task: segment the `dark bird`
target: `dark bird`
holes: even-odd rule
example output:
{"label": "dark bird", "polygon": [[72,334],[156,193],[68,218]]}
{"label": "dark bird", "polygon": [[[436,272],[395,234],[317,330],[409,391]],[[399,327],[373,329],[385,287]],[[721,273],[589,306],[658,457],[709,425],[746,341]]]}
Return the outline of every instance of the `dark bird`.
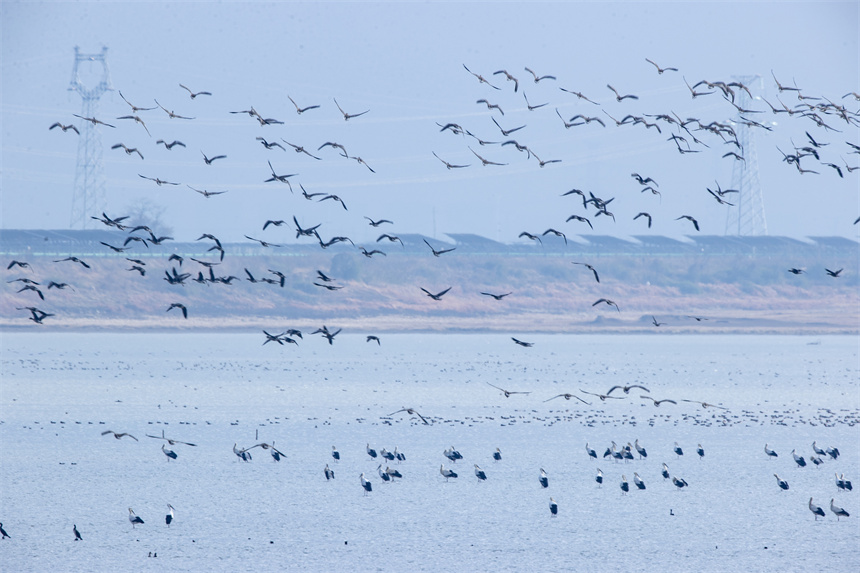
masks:
{"label": "dark bird", "polygon": [[791,268],[786,270],[789,272],[795,275],[805,274],[805,269]]}
{"label": "dark bird", "polygon": [[365,257],[371,258],[375,255],[387,256],[385,252],[381,251],[382,250],[374,249],[369,251],[364,247],[362,246],[358,248]]}
{"label": "dark bird", "polygon": [[557,78],[555,76],[549,75],[538,76],[536,73],[526,66],[524,69],[532,75],[534,79],[534,83],[538,83],[543,80],[546,79],[556,80]]}
{"label": "dark bird", "polygon": [[355,117],[358,117],[365,114],[371,110],[366,110],[360,113],[352,114],[345,112],[339,105],[335,98],[333,99],[337,107],[343,116],[345,121]]}
{"label": "dark bird", "polygon": [[75,537],[74,541],[82,540],[82,538],[79,532],[76,527],[77,526],[73,524],[73,533]]}
{"label": "dark bird", "polygon": [[679,445],[677,441],[674,444],[673,450],[676,455],[680,456],[684,455],[683,450]]}
{"label": "dark bird", "polygon": [[825,268],[827,275],[836,278],[840,276],[840,273],[844,270],[841,268],[835,271]]}
{"label": "dark bird", "polygon": [[703,447],[702,448],[701,444],[697,444],[697,447],[696,452],[699,457],[699,458],[703,458],[705,454]]}
{"label": "dark bird", "polygon": [[340,455],[336,447],[332,445],[332,450],[331,454],[333,458],[336,462],[340,460]]}
{"label": "dark bird", "polygon": [[618,306],[614,301],[607,299],[602,298],[595,301],[592,305],[592,306],[596,306],[597,304],[604,303],[610,306],[614,306],[619,313],[621,311],[620,310]]}
{"label": "dark bird", "polygon": [[611,394],[614,390],[618,390],[618,389],[622,390],[625,394],[629,394],[629,391],[634,388],[638,388],[646,392],[650,392],[650,390],[645,387],[641,385],[634,384],[632,385],[627,385],[623,386],[619,385],[616,385],[612,387],[607,391],[607,395]]}
{"label": "dark bird", "polygon": [[660,404],[666,402],[677,405],[677,402],[673,400],[669,399],[667,399],[657,400],[650,396],[642,395],[640,395],[640,398],[652,400],[654,406],[659,407]]}
{"label": "dark bird", "polygon": [[676,477],[673,476],[672,479],[673,484],[678,488],[681,489],[688,486],[688,484],[684,479],[680,479]]}
{"label": "dark bird", "polygon": [[164,453],[167,458],[168,462],[172,459],[177,459],[177,454],[172,450],[167,450],[163,444],[161,447],[162,452]]}
{"label": "dark bird", "polygon": [[173,185],[175,186],[180,184],[178,183],[171,182],[163,180],[159,178],[155,178],[144,176],[140,174],[139,173],[139,177],[155,182],[156,184],[160,186],[165,185]]}
{"label": "dark bird", "polygon": [[99,124],[104,125],[108,127],[115,128],[115,126],[108,124],[93,117],[86,117],[75,114],[71,114],[74,116],[89,122],[93,124],[94,126]]}
{"label": "dark bird", "polygon": [[487,478],[486,473],[476,464],[474,464],[475,472],[476,477],[481,481],[485,481]]}
{"label": "dark bird", "polygon": [[69,261],[78,263],[82,265],[83,267],[88,269],[91,268],[87,263],[77,257],[73,256],[70,256],[63,259],[52,261],[55,262],[60,262]]}
{"label": "dark bird", "polygon": [[327,463],[324,469],[324,474],[325,476],[327,481],[334,479],[335,476],[334,471],[329,468],[328,464]]}
{"label": "dark bird", "polygon": [[518,338],[511,337],[511,338],[517,345],[525,347],[531,347],[535,344],[530,342],[526,342],[516,339]]}
{"label": "dark bird", "polygon": [[841,473],[836,482],[839,488],[848,491],[852,491],[853,487],[851,481],[844,478],[844,473]]}
{"label": "dark bird", "polygon": [[403,244],[402,240],[399,237],[387,234],[382,234],[376,239],[376,243],[383,239],[386,239],[391,242],[400,242],[402,246]]}
{"label": "dark bird", "polygon": [[[303,153],[317,160],[321,160],[321,158],[314,155],[310,153],[302,146],[296,145],[289,142],[283,139],[281,140],[283,141],[293,148],[295,152],[299,153]],[[345,155],[345,149],[344,151],[344,157]],[[331,145],[336,145],[335,143]]]}
{"label": "dark bird", "polygon": [[139,111],[148,111],[156,109],[157,108],[145,108],[139,107],[133,104],[126,99],[121,92],[120,90],[119,92],[118,92],[120,96],[131,108],[134,113],[136,113]]}
{"label": "dark bird", "polygon": [[[563,393],[543,401],[546,402],[561,397],[565,398],[565,400],[570,400],[572,397],[587,405],[592,405],[580,397],[569,393]],[[586,445],[586,451],[590,454],[595,450],[589,450],[587,443]],[[592,457],[596,458],[596,454]]]}
{"label": "dark bird", "polygon": [[514,391],[509,391],[488,382],[487,383],[487,384],[494,388],[501,391],[506,398],[507,398],[514,394],[529,394],[532,392]]}
{"label": "dark bird", "polygon": [[540,108],[545,106],[549,104],[547,103],[540,104],[536,105],[531,105],[524,91],[523,95],[527,105],[527,107],[529,111],[533,111]]}
{"label": "dark bird", "polygon": [[300,107],[289,95],[288,98],[294,106],[296,108],[297,114],[301,115],[303,112],[308,111],[312,109],[316,109],[320,107],[320,105],[313,105],[304,107]]}
{"label": "dark bird", "polygon": [[597,473],[595,477],[595,480],[598,485],[600,488],[604,480],[604,477],[602,471],[598,467],[597,472]]}
{"label": "dark bird", "polygon": [[137,438],[132,435],[128,433],[118,433],[114,431],[110,430],[107,430],[103,432],[102,431],[101,435],[113,434],[114,438],[118,440],[122,438],[123,437],[127,436],[135,440],[136,441],[138,441]]}
{"label": "dark bird", "polygon": [[[596,270],[590,264],[577,262],[572,262],[572,264],[580,265],[584,266],[590,270],[591,270],[594,276],[595,280],[599,283],[599,276]],[[610,302],[602,299],[597,303],[602,302]],[[617,309],[617,304],[616,307]]]}
{"label": "dark bird", "polygon": [[525,237],[533,241],[537,241],[542,244],[542,241],[539,236],[529,233],[524,231],[518,235],[518,239],[519,238]]}
{"label": "dark bird", "polygon": [[52,288],[56,288],[62,290],[66,288],[72,288],[66,283],[58,283],[54,281],[50,281],[47,287],[48,291]]}
{"label": "dark bird", "polygon": [[268,142],[265,138],[258,136],[256,140],[260,141],[263,146],[267,149],[271,149],[274,147],[278,147],[285,151],[285,149],[280,143],[276,142]]}
{"label": "dark bird", "polygon": [[345,287],[340,286],[324,284],[321,284],[314,282],[314,286],[316,286],[324,288],[330,291],[340,290],[341,289]]}
{"label": "dark bird", "polygon": [[271,182],[278,181],[289,185],[288,178],[295,176],[297,174],[280,175],[276,174],[270,161],[267,161],[268,165],[270,169],[272,176],[268,179],[264,180],[264,182]]}
{"label": "dark bird", "polygon": [[76,126],[72,125],[64,125],[58,122],[53,123],[48,129],[51,130],[58,127],[64,132],[70,129],[79,135],[80,133]]}
{"label": "dark bird", "polygon": [[144,521],[139,516],[135,515],[134,511],[130,508],[128,509],[129,513],[129,517],[128,517],[130,522],[133,526],[133,528],[138,524],[144,524]]}
{"label": "dark bird", "polygon": [[501,127],[495,119],[496,118],[491,118],[491,119],[505,137],[507,137],[511,134],[522,129],[527,126],[524,125],[507,130]]}
{"label": "dark bird", "polygon": [[664,479],[669,479],[670,476],[668,466],[664,463],[662,463],[662,467],[661,474],[662,475]]}
{"label": "dark bird", "polygon": [[834,505],[834,500],[832,497],[830,504],[830,508],[832,513],[834,513],[837,517],[837,522],[839,519],[839,517],[848,517],[851,515],[847,511],[840,507]]}
{"label": "dark bird", "polygon": [[602,394],[585,391],[581,389],[580,391],[586,394],[592,395],[599,398],[601,401],[605,401],[607,399],[624,399],[624,397],[617,396],[613,396],[606,394]]}
{"label": "dark bird", "polygon": [[471,147],[467,148],[481,161],[483,166],[492,165],[501,166],[508,165],[505,163],[500,163],[491,161],[484,158],[472,150]]}
{"label": "dark bird", "polygon": [[500,70],[493,73],[493,75],[504,74],[507,81],[514,81],[514,90],[516,94],[518,87],[518,80],[512,75],[505,70]]}
{"label": "dark bird", "polygon": [[107,243],[100,241],[100,245],[101,244],[108,247],[115,252],[120,253],[129,250],[128,248],[116,247]]}
{"label": "dark bird", "polygon": [[773,474],[777,481],[778,486],[783,490],[788,490],[789,486],[788,482],[782,479],[775,473]]}
{"label": "dark bird", "polygon": [[472,75],[478,79],[479,83],[485,83],[489,86],[493,88],[493,89],[500,90],[501,89],[491,84],[482,76],[473,72],[464,64],[463,65],[463,66],[466,70],[468,72]]}
{"label": "dark bird", "polygon": [[457,478],[458,474],[452,470],[446,469],[443,464],[441,465],[440,466],[440,474],[444,477],[445,477],[446,482],[447,482],[449,478]]}
{"label": "dark bird", "polygon": [[362,487],[365,491],[364,495],[367,495],[367,493],[372,492],[372,487],[371,482],[365,479],[364,474],[365,473],[361,473],[360,476],[360,482]]}
{"label": "dark bird", "polygon": [[657,69],[658,73],[658,74],[662,74],[666,71],[678,71],[678,69],[673,67],[670,67],[662,68],[657,64],[651,60],[647,58],[645,58],[646,61],[651,64]]}
{"label": "dark bird", "polygon": [[567,241],[566,236],[565,234],[552,228],[547,229],[543,234],[542,232],[542,236],[546,236],[548,234],[552,234],[559,237],[563,238],[565,245],[567,245]]}
{"label": "dark bird", "polygon": [[552,496],[550,499],[549,507],[551,514],[552,517],[556,517],[558,512],[558,506]]}
{"label": "dark bird", "polygon": [[499,105],[495,104],[491,104],[488,100],[484,99],[480,99],[475,102],[478,104],[482,103],[486,105],[488,109],[492,110],[493,109],[498,109],[501,114],[504,115],[504,112]]}
{"label": "dark bird", "polygon": [[564,89],[566,88],[559,88],[560,90],[573,95],[577,96],[577,98],[587,101],[595,105],[599,105],[598,103],[591,100],[585,96],[580,92]]}
{"label": "dark bird", "polygon": [[494,298],[496,300],[501,300],[505,297],[513,293],[510,293],[512,292],[501,294],[495,294],[487,292],[481,292],[480,294]]}
{"label": "dark bird", "polygon": [[427,239],[423,239],[426,245],[430,248],[433,253],[434,256],[438,257],[443,254],[450,252],[456,249],[456,247],[448,249],[443,249],[437,250],[432,247],[426,240]]}
{"label": "dark bird", "polygon": [[619,485],[623,495],[629,492],[629,484],[627,480],[625,475],[622,475],[622,480]]}
{"label": "dark bird", "polygon": [[169,143],[168,143],[163,140],[159,139],[156,143],[157,144],[163,144],[167,150],[171,150],[174,146],[178,145],[182,147],[186,147],[186,146],[183,142],[175,140]]}
{"label": "dark bird", "polygon": [[319,279],[325,282],[332,282],[336,279],[329,277],[321,271],[317,269],[317,275]]}
{"label": "dark bird", "polygon": [[[375,221],[369,217],[365,216],[364,218],[368,220],[370,225],[374,227],[378,227],[382,224],[386,223],[393,224],[393,221],[385,219],[382,219]],[[401,243],[402,245],[402,240]]]}
{"label": "dark bird", "polygon": [[175,511],[172,505],[171,504],[167,504],[168,510],[168,512],[165,517],[165,522],[168,527],[169,527],[172,522],[173,521],[175,516],[174,511]]}
{"label": "dark bird", "polygon": [[576,220],[582,222],[584,222],[589,225],[589,226],[593,231],[593,227],[590,221],[590,220],[585,217],[579,216],[574,214],[567,218],[565,222],[568,222],[572,220]]}
{"label": "dark bird", "polygon": [[686,219],[692,222],[696,231],[700,231],[699,225],[696,219],[695,219],[691,216],[687,215],[683,215],[675,219],[677,220]]}
{"label": "dark bird", "polygon": [[656,327],[658,327],[666,324],[667,323],[658,322],[655,316],[652,315],[652,324]]}
{"label": "dark bird", "polygon": [[341,204],[341,206],[345,209],[343,210],[348,210],[344,202],[339,196],[332,194],[328,194],[318,200],[318,202],[322,202],[322,201],[331,199]]}
{"label": "dark bird", "polygon": [[499,448],[496,448],[495,452],[493,453],[493,457],[494,461],[501,461],[502,457],[501,453]]}
{"label": "dark bird", "polygon": [[440,301],[442,296],[443,296],[453,287],[448,287],[448,288],[436,294],[434,294],[427,290],[422,287],[419,287],[425,294],[434,300]]}
{"label": "dark bird", "polygon": [[[243,235],[246,236],[244,237],[252,241],[258,242],[264,247],[282,247],[282,245],[270,243],[259,239],[253,238],[247,235]],[[280,222],[283,223],[283,221]],[[265,225],[264,228],[265,230]]]}
{"label": "dark bird", "polygon": [[618,91],[613,87],[607,83],[607,87],[615,94],[617,102],[621,102],[625,99],[632,99],[639,100],[638,96],[630,94],[624,95],[625,96],[620,95]]}
{"label": "dark bird", "polygon": [[379,345],[381,346],[381,343],[380,338],[374,335],[367,335],[366,340],[366,342],[375,342]]}
{"label": "dark bird", "polygon": [[811,496],[808,504],[809,510],[814,514],[816,522],[819,516],[824,517],[825,513],[823,509],[819,506],[813,504],[813,499]]}
{"label": "dark bird", "polygon": [[157,105],[164,111],[166,112],[171,119],[181,119],[192,120],[196,118],[190,117],[182,116],[175,113],[171,110],[168,110],[162,106],[157,100],[154,100]]}
{"label": "dark bird", "polygon": [[22,261],[12,260],[5,269],[9,270],[15,267],[19,267],[23,269],[30,269],[32,270],[29,263],[27,262]]}
{"label": "dark bird", "polygon": [[[152,136],[151,135],[145,123],[139,116],[135,115],[124,115],[126,116],[121,116],[116,119],[131,119],[143,126],[148,135]],[[132,152],[127,150],[127,154]]]}
{"label": "dark bird", "polygon": [[217,155],[210,158],[206,156],[207,155],[201,151],[201,154],[203,155],[204,161],[207,165],[211,165],[215,160],[222,159],[228,157],[225,155]]}
{"label": "dark bird", "polygon": [[201,95],[207,95],[211,96],[212,94],[210,92],[206,91],[194,92],[182,84],[179,84],[179,86],[189,92],[190,96],[192,100]]}
{"label": "dark bird", "polygon": [[452,164],[446,161],[440,157],[434,152],[432,152],[434,156],[446,165],[447,169],[464,168],[471,166],[469,165],[471,164],[462,165]]}
{"label": "dark bird", "polygon": [[540,472],[539,481],[540,485],[544,488],[548,488],[548,477],[544,469],[542,468],[541,467]]}
{"label": "dark bird", "polygon": [[182,312],[183,317],[187,320],[187,310],[186,306],[180,303],[171,303],[171,304],[167,310],[167,312],[168,312],[174,308],[179,308]]}

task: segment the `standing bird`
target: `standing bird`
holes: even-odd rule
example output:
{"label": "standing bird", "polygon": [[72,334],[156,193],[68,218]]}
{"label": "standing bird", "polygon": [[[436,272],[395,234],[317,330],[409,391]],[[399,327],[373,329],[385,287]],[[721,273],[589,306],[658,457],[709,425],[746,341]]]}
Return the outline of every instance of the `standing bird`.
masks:
{"label": "standing bird", "polygon": [[700,443],[699,445],[698,443],[696,451],[700,459],[704,457],[705,453],[703,448]]}
{"label": "standing bird", "polygon": [[474,464],[476,477],[481,481],[485,481],[487,478],[486,473],[476,464]]}
{"label": "standing bird", "polygon": [[597,474],[595,478],[595,480],[598,485],[598,487],[602,486],[603,480],[604,479],[602,471],[601,471],[599,467],[597,470]]}
{"label": "standing bird", "polygon": [[679,457],[683,455],[684,455],[684,453],[682,449],[676,441],[674,444],[673,450]]}
{"label": "standing bird", "polygon": [[585,448],[587,455],[592,458],[597,459],[597,455],[595,450],[594,449],[589,447],[588,443],[586,443]]}
{"label": "standing bird", "polygon": [[334,471],[329,468],[328,464],[327,463],[324,469],[324,474],[326,478],[327,481],[333,479],[334,479],[335,476]]}
{"label": "standing bird", "polygon": [[809,501],[808,506],[810,510],[814,515],[816,522],[819,516],[824,517],[825,513],[823,509],[819,506],[813,504],[813,498],[811,497]]}
{"label": "standing bird", "polygon": [[668,466],[664,463],[662,463],[662,467],[661,474],[662,475],[664,479],[669,479],[670,475],[669,473]]}
{"label": "standing bird", "polygon": [[548,488],[548,478],[546,473],[544,469],[541,468],[540,471],[539,484],[544,488]]}
{"label": "standing bird", "polygon": [[2,537],[0,537],[0,539],[11,538],[5,530],[2,525],[2,522],[0,522],[0,535],[2,535]]}
{"label": "standing bird", "polygon": [[144,524],[144,521],[139,516],[135,515],[134,511],[130,508],[128,509],[129,513],[129,517],[128,517],[130,522],[133,526],[133,528],[138,524]]}
{"label": "standing bird", "polygon": [[648,457],[647,456],[647,452],[645,448],[639,445],[638,441],[638,437],[634,442],[634,446],[638,453],[640,457],[640,459]]}
{"label": "standing bird", "polygon": [[622,495],[627,493],[628,491],[629,493],[629,485],[625,475],[622,475],[622,480],[620,483],[620,487],[622,491]]}
{"label": "standing bird", "polygon": [[233,453],[243,461],[248,462],[252,459],[250,452],[249,452],[244,449],[237,449],[237,445],[235,442],[233,448]]}
{"label": "standing bird", "polygon": [[366,446],[366,451],[370,458],[375,458],[377,457],[377,453],[375,449],[370,448],[369,443]]}
{"label": "standing bird", "polygon": [[371,482],[367,481],[365,478],[364,473],[360,473],[360,481],[361,485],[365,491],[364,496],[368,495],[366,494],[372,491],[372,487]]}
{"label": "standing bird", "polygon": [[338,451],[335,446],[332,446],[332,450],[331,454],[333,458],[336,462],[340,460],[340,455]]}
{"label": "standing bird", "polygon": [[168,509],[168,512],[165,517],[165,522],[168,527],[169,527],[172,522],[173,521],[175,516],[174,513],[174,509],[172,505],[168,503],[167,505]]}
{"label": "standing bird", "polygon": [[851,515],[847,511],[840,507],[834,505],[834,500],[832,497],[830,504],[830,508],[833,513],[837,516],[837,522],[839,519],[839,517],[848,517]]}
{"label": "standing bird", "polygon": [[791,453],[798,467],[804,467],[807,465],[805,460],[802,456],[798,456],[795,451],[794,448]]}
{"label": "standing bird", "polygon": [[501,461],[502,457],[501,453],[499,448],[496,448],[495,452],[493,453],[493,457],[494,461]]}
{"label": "standing bird", "polygon": [[634,472],[634,483],[637,487],[637,488],[641,490],[645,490],[646,488],[644,481],[642,481],[637,472]]}
{"label": "standing bird", "polygon": [[764,451],[769,458],[774,458],[778,457],[778,454],[773,450],[768,448],[767,444],[765,444],[764,449]]}
{"label": "standing bird", "polygon": [[773,474],[777,481],[778,486],[783,490],[788,490],[789,486],[788,482],[780,478],[777,474]]}
{"label": "standing bird", "polygon": [[681,489],[688,486],[688,484],[685,480],[677,478],[673,476],[672,479],[673,484],[680,489]]}
{"label": "standing bird", "polygon": [[76,527],[77,526],[73,524],[73,532],[75,537],[75,541],[82,540],[82,538],[79,532]]}
{"label": "standing bird", "polygon": [[169,450],[165,448],[164,444],[162,444],[161,449],[167,458],[168,463],[171,459],[177,459],[177,455],[173,450]]}
{"label": "standing bird", "polygon": [[550,500],[549,507],[551,514],[552,517],[556,517],[558,512],[558,506],[554,499],[551,496]]}
{"label": "standing bird", "polygon": [[445,470],[444,465],[440,465],[440,473],[444,478],[445,476],[446,482],[447,482],[449,478],[457,478],[458,476],[459,475],[452,470],[446,469]]}
{"label": "standing bird", "polygon": [[443,455],[456,464],[457,459],[463,459],[463,457],[452,445],[450,448],[443,451]]}

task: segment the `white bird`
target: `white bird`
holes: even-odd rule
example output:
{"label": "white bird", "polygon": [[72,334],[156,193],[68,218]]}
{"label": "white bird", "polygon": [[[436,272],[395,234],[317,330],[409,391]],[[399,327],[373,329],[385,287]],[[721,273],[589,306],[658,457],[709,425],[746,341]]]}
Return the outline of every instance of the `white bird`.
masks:
{"label": "white bird", "polygon": [[680,479],[673,476],[672,479],[674,485],[680,489],[684,487],[688,486],[688,484],[684,479]]}
{"label": "white bird", "polygon": [[174,513],[174,509],[172,505],[171,504],[167,504],[168,510],[168,512],[165,517],[165,521],[168,527],[169,527],[175,516]]}
{"label": "white bird", "polygon": [[768,448],[767,444],[765,444],[764,448],[764,452],[765,452],[767,456],[775,458],[779,456],[778,455],[774,450]]}
{"label": "white bird", "polygon": [[481,481],[483,481],[487,479],[487,477],[484,471],[476,464],[474,464],[476,477]]}
{"label": "white bird", "polygon": [[383,482],[387,482],[391,481],[391,477],[387,472],[383,471],[380,464],[377,469],[379,475]]}
{"label": "white bird", "polygon": [[459,476],[454,471],[450,470],[444,468],[444,465],[440,465],[440,472],[443,477],[445,477],[446,481],[447,482],[449,478],[456,478]]}
{"label": "white bird", "polygon": [[629,490],[629,485],[626,479],[626,475],[622,475],[622,480],[620,484],[620,487],[622,491],[622,494],[626,494]]}
{"label": "white bird", "polygon": [[809,501],[808,506],[810,510],[814,515],[817,522],[818,516],[824,517],[825,513],[823,509],[819,506],[813,504],[813,498],[811,497]]}
{"label": "white bird", "polygon": [[394,455],[396,459],[398,462],[403,461],[405,461],[406,457],[405,456],[402,452],[399,452],[397,446],[396,446],[394,451]]}
{"label": "white bird", "polygon": [[665,479],[669,479],[670,475],[669,473],[668,466],[664,463],[662,463],[662,469],[661,474],[664,478]]}
{"label": "white bird", "polygon": [[237,445],[235,442],[233,448],[233,453],[242,460],[247,462],[251,460],[251,453],[244,449],[237,449]]}
{"label": "white bird", "polygon": [[839,519],[839,517],[848,517],[851,515],[847,511],[840,507],[834,505],[834,500],[832,497],[830,504],[830,508],[833,513],[837,516],[837,522]]}
{"label": "white bird", "polygon": [[638,489],[642,490],[646,489],[646,487],[644,481],[643,482],[636,471],[633,475],[634,479],[634,483],[637,487]]}
{"label": "white bird", "polygon": [[820,456],[826,455],[826,451],[822,449],[817,447],[816,442],[817,441],[813,441],[812,446],[814,453]]}
{"label": "white bird", "polygon": [[683,455],[683,451],[682,449],[677,442],[676,443],[675,441],[673,450],[678,456],[682,456]]}
{"label": "white bird", "polygon": [[597,455],[595,450],[589,447],[588,443],[586,443],[585,447],[587,455],[592,458],[597,459]]}
{"label": "white bird", "polygon": [[551,496],[549,506],[551,513],[552,517],[553,517],[557,516],[558,510],[558,506],[554,499]]}
{"label": "white bird", "polygon": [[777,481],[779,487],[784,490],[788,490],[789,486],[788,482],[782,479],[775,473],[774,475]]}
{"label": "white bird", "polygon": [[375,449],[370,448],[369,443],[368,443],[366,447],[366,451],[368,455],[372,458],[376,458],[377,457],[377,453]]}
{"label": "white bird", "polygon": [[493,454],[493,459],[496,461],[500,461],[502,458],[501,453],[499,448],[496,448],[496,450]]}
{"label": "white bird", "polygon": [[597,474],[595,478],[595,480],[599,487],[602,485],[604,477],[602,472],[598,467],[597,472]]}
{"label": "white bird", "polygon": [[333,458],[336,462],[340,460],[340,455],[338,451],[335,446],[332,446],[332,450],[331,454]]}
{"label": "white bird", "polygon": [[838,481],[842,482],[842,488],[850,492],[853,488],[852,483],[850,480],[846,480],[844,477],[844,473],[841,473]]}
{"label": "white bird", "polygon": [[395,457],[393,453],[388,451],[384,448],[382,448],[379,453],[381,457],[390,461],[394,461]]}
{"label": "white bird", "polygon": [[699,445],[698,443],[696,451],[700,458],[704,457],[705,453],[703,448],[700,443]]}
{"label": "white bird", "polygon": [[640,446],[638,442],[638,438],[637,438],[634,443],[635,448],[640,456],[640,459],[648,457],[647,456],[647,452],[644,447]]}
{"label": "white bird", "polygon": [[132,509],[133,508],[128,508],[129,514],[129,520],[133,526],[133,528],[134,528],[136,524],[144,524],[144,522],[141,518],[136,515]]}
{"label": "white bird", "polygon": [[334,479],[335,476],[333,471],[329,467],[327,463],[324,469],[324,474],[327,480],[327,481],[333,479]]}
{"label": "white bird", "polygon": [[544,469],[540,468],[540,474],[539,481],[541,485],[544,489],[548,487],[548,478],[546,473]]}
{"label": "white bird", "polygon": [[372,487],[371,482],[367,481],[364,476],[364,473],[361,473],[360,478],[360,482],[365,491],[365,495],[367,495],[367,493],[372,491]]}
{"label": "white bird", "polygon": [[391,478],[392,482],[392,484],[395,478],[402,479],[402,475],[397,469],[393,469],[387,466],[385,470],[385,471]]}
{"label": "white bird", "polygon": [[798,456],[795,451],[794,448],[791,453],[798,467],[804,467],[806,466],[806,462],[803,456]]}
{"label": "white bird", "polygon": [[455,462],[459,459],[463,459],[463,457],[452,445],[451,448],[443,451],[443,453],[447,458],[453,462]]}
{"label": "white bird", "polygon": [[168,463],[171,459],[177,459],[177,454],[172,450],[170,450],[166,449],[164,445],[162,443],[161,449],[167,458]]}

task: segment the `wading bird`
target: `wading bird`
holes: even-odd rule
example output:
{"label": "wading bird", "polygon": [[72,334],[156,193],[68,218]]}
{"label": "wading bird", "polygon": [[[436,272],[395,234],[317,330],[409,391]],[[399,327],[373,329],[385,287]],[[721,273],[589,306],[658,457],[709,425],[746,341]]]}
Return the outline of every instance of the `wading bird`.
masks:
{"label": "wading bird", "polygon": [[539,481],[540,485],[544,488],[548,488],[548,478],[547,474],[543,468],[540,469]]}
{"label": "wading bird", "polygon": [[830,503],[830,507],[831,511],[837,516],[837,521],[839,521],[839,517],[848,517],[851,515],[847,511],[840,507],[834,505],[834,499],[832,498]]}
{"label": "wading bird", "polygon": [[778,486],[783,490],[788,490],[789,486],[788,482],[782,479],[775,473],[773,474],[777,481]]}
{"label": "wading bird", "polygon": [[168,503],[167,505],[168,509],[168,512],[165,517],[165,522],[168,527],[169,527],[172,522],[175,518],[174,509],[172,505]]}
{"label": "wading bird", "polygon": [[444,468],[444,464],[440,465],[440,474],[444,477],[445,477],[446,482],[447,482],[449,478],[457,478],[458,474],[452,470]]}
{"label": "wading bird", "polygon": [[808,504],[809,510],[814,514],[816,522],[819,516],[824,517],[825,513],[823,509],[819,506],[813,504],[813,499],[811,496]]}
{"label": "wading bird", "polygon": [[552,496],[550,499],[549,507],[551,512],[551,517],[556,517],[558,512],[558,506]]}
{"label": "wading bird", "polygon": [[76,527],[77,526],[73,524],[73,533],[75,537],[75,541],[82,540],[82,538],[79,532]]}
{"label": "wading bird", "polygon": [[366,497],[367,493],[368,493],[372,491],[372,487],[371,482],[366,480],[363,472],[360,475],[360,481],[361,485],[365,492],[364,494]]}
{"label": "wading bird", "polygon": [[177,455],[173,450],[169,450],[165,448],[164,444],[162,444],[161,449],[167,458],[168,463],[171,459],[177,459]]}
{"label": "wading bird", "polygon": [[487,478],[486,473],[476,464],[474,464],[476,477],[481,481],[485,481]]}
{"label": "wading bird", "polygon": [[129,513],[129,517],[128,517],[130,522],[133,526],[133,528],[138,524],[144,524],[144,521],[139,516],[135,515],[134,510],[133,512],[132,508],[128,508]]}

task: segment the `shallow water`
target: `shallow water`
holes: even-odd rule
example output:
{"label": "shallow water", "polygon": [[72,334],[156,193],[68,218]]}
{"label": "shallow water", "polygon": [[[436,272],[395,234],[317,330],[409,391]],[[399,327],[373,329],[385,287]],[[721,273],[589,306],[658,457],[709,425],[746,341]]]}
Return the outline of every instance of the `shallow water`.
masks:
{"label": "shallow water", "polygon": [[[357,334],[341,333],[330,347],[322,338],[305,336],[298,347],[262,346],[263,335],[211,334],[47,334],[2,333],[0,519],[11,538],[0,543],[0,570],[13,571],[141,569],[258,571],[279,570],[609,570],[723,571],[730,567],[748,571],[809,570],[825,564],[850,570],[859,567],[856,493],[836,489],[834,471],[859,482],[860,362],[856,337],[721,336],[533,336],[534,348],[518,348],[507,336],[388,334],[378,347]],[[383,485],[364,446],[401,450],[408,458],[396,466],[405,478]],[[587,458],[585,442],[602,454],[613,440],[620,446],[638,439],[650,455],[627,463]],[[634,389],[622,399],[602,401],[579,390],[603,393],[615,385],[646,385],[652,397],[679,401],[655,408]],[[820,446],[838,446],[842,456],[797,469],[791,449],[810,459],[813,439]],[[253,461],[240,462],[231,446],[248,447],[260,442],[272,443],[287,456],[277,464],[263,448],[252,449]],[[198,446],[175,445],[178,460],[168,462],[160,450],[160,433]],[[659,475],[662,461],[690,486],[680,491]],[[853,515],[838,522],[829,509],[830,497]],[[806,505],[812,496],[828,515],[816,522]],[[432,421],[430,426],[405,413],[386,415],[410,406]],[[453,464],[441,452],[453,444],[465,458]],[[147,522],[133,529],[127,519],[129,506]],[[107,429],[134,434],[139,441],[100,435]],[[442,463],[460,474],[447,482],[438,472]],[[560,393],[578,394],[592,404],[560,398],[544,401]],[[358,482],[362,471],[374,486],[366,497]],[[623,496],[618,484],[623,473],[631,483],[631,493]],[[170,529],[164,522],[168,502],[177,509]],[[528,394],[506,397],[487,383]],[[634,470],[647,483],[644,492],[632,486]],[[788,492],[778,489],[773,472],[791,483]],[[559,517],[550,518],[549,496],[559,502]],[[489,474],[485,483],[473,475],[476,462]],[[538,484],[540,467],[550,476],[548,490]],[[326,483],[322,470],[328,462],[337,479]],[[780,454],[773,461],[763,454],[765,442]],[[606,476],[602,489],[593,480],[598,466]],[[681,399],[705,401],[728,409],[708,408]],[[73,543],[72,524],[76,524],[85,541]],[[338,464],[329,456],[333,444],[342,454]],[[682,458],[671,452],[676,441],[685,449]],[[490,457],[497,446],[504,454],[500,463]],[[706,450],[702,460],[694,452],[699,442]]]}

